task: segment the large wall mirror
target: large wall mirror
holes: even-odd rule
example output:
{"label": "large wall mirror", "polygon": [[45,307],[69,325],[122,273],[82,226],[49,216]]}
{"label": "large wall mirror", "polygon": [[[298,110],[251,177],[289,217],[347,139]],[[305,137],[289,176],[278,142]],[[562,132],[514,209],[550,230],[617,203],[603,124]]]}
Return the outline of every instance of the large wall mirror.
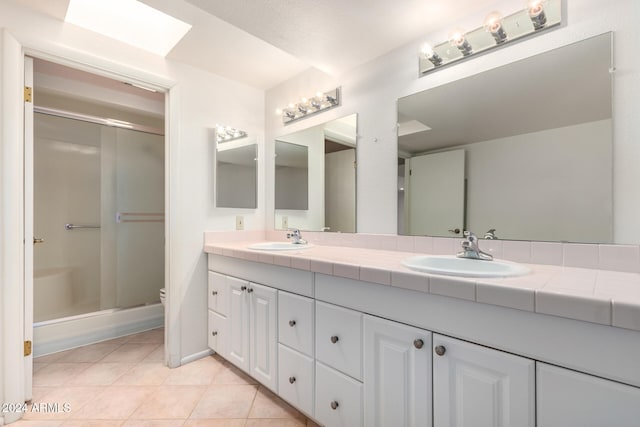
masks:
{"label": "large wall mirror", "polygon": [[349,116],[276,138],[275,145],[275,229],[295,228],[311,231],[356,232],[356,150],[357,114]]}
{"label": "large wall mirror", "polygon": [[455,236],[467,228],[481,236],[491,229],[499,239],[601,243],[611,243],[613,238],[612,79],[612,33],[607,33],[400,99],[398,103],[398,151],[399,155],[398,234],[442,236]]}
{"label": "large wall mirror", "polygon": [[257,205],[257,146],[255,137],[244,136],[230,140],[217,138],[216,151],[216,207],[255,209]]}

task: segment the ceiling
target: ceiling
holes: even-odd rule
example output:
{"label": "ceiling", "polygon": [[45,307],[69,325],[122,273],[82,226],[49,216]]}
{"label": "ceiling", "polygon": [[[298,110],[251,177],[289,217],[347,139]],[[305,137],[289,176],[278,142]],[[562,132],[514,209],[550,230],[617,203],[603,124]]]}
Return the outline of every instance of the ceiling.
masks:
{"label": "ceiling", "polygon": [[[168,55],[168,59],[182,62],[260,89],[270,89],[312,66],[332,76],[337,76],[433,31],[455,22],[465,16],[487,11],[496,0],[276,0],[140,0],[145,3],[193,25],[192,29]],[[10,0],[63,21],[69,0]],[[518,8],[521,2],[514,0]]]}

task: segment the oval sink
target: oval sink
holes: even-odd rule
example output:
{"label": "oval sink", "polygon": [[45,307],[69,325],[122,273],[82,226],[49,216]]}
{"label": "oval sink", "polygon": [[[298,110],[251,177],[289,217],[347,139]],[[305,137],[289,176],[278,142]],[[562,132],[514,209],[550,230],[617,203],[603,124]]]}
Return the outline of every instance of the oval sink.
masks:
{"label": "oval sink", "polygon": [[264,242],[262,243],[256,243],[248,246],[248,249],[256,250],[269,251],[280,251],[301,250],[313,247],[313,245],[307,244],[295,244],[288,242]]}
{"label": "oval sink", "polygon": [[482,277],[487,278],[523,276],[529,273],[530,269],[522,265],[506,261],[500,260],[487,261],[481,260],[461,258],[453,256],[427,256],[415,256],[403,260],[401,263],[409,268],[417,271],[435,274],[465,277]]}

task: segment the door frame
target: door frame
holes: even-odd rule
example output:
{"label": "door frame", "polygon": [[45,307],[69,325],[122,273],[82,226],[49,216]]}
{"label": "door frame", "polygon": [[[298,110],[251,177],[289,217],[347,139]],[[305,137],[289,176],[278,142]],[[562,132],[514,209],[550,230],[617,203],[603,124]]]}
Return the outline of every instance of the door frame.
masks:
{"label": "door frame", "polygon": [[[4,241],[0,249],[0,276],[4,285],[0,288],[0,338],[5,345],[0,348],[0,402],[24,403],[26,396],[25,383],[27,372],[22,354],[15,351],[16,346],[22,349],[25,338],[24,330],[34,326],[25,324],[25,296],[32,293],[32,289],[25,290],[25,274],[32,275],[32,266],[25,263],[24,246],[33,242],[25,242],[25,230],[33,230],[33,212],[24,211],[25,193],[24,183],[25,162],[34,160],[25,158],[25,142],[23,98],[25,56],[46,60],[113,79],[134,83],[157,89],[165,93],[165,285],[167,292],[167,303],[165,309],[165,362],[170,367],[180,366],[180,307],[172,303],[171,294],[178,295],[178,278],[172,277],[172,260],[177,259],[178,251],[172,237],[176,234],[177,224],[172,215],[178,176],[179,111],[180,87],[171,79],[65,47],[31,39],[24,41],[6,29],[0,29],[2,48],[2,68],[0,86],[2,97],[0,101],[0,121],[2,128],[0,135],[0,184],[3,190],[0,195],[0,229]],[[21,413],[0,414],[0,425],[20,419]]]}

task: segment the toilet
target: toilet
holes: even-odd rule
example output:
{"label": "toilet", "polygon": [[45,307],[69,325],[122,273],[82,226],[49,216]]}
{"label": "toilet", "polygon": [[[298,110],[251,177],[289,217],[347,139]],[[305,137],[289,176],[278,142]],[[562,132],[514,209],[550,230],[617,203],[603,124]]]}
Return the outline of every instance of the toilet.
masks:
{"label": "toilet", "polygon": [[163,306],[164,304],[165,306],[166,297],[165,292],[165,288],[161,288],[160,291],[160,300]]}

